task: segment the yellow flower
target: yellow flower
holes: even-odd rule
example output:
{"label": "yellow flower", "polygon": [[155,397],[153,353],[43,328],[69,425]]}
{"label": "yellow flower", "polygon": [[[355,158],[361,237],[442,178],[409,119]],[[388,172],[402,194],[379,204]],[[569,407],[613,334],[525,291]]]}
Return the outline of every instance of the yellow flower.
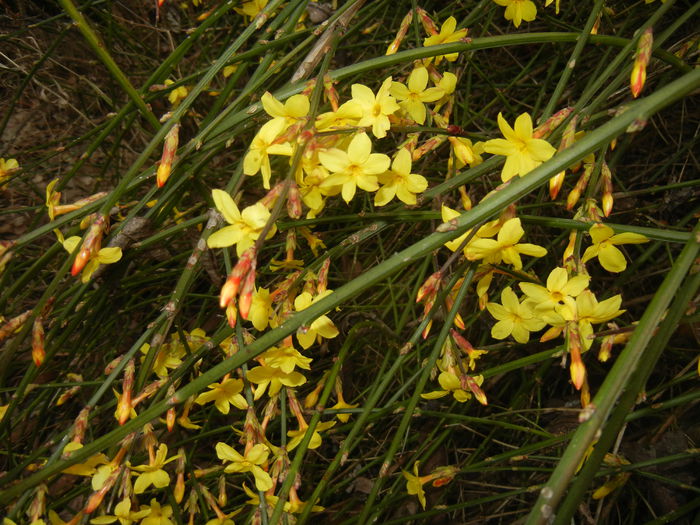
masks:
{"label": "yellow flower", "polygon": [[259,466],[266,463],[269,454],[269,450],[267,446],[260,443],[255,445],[248,450],[244,457],[228,445],[222,442],[217,442],[216,447],[217,457],[223,461],[231,462],[224,469],[226,473],[240,473],[249,472],[254,476],[255,480],[256,488],[260,491],[264,492],[272,488],[273,484],[272,480],[269,474]]}
{"label": "yellow flower", "polygon": [[210,391],[202,393],[196,398],[195,403],[202,405],[214,401],[216,407],[222,414],[228,414],[230,409],[231,404],[240,410],[244,410],[248,408],[247,402],[241,394],[244,385],[242,379],[229,378],[219,383],[215,383],[208,385]]}
{"label": "yellow flower", "polygon": [[[313,450],[319,447],[323,441],[320,433],[334,426],[336,422],[332,420],[325,422],[319,422],[316,426],[309,443],[308,448]],[[287,445],[287,450],[290,451],[297,447],[307,433],[309,427],[306,425],[298,430],[291,430],[287,432],[288,437],[292,438]]]}
{"label": "yellow flower", "polygon": [[[120,260],[122,256],[122,250],[118,247],[106,247],[100,249],[97,254],[93,254],[83,269],[81,275],[81,281],[86,284],[93,274],[101,264],[111,264]],[[62,242],[64,249],[69,253],[73,253],[82,240],[79,236],[71,236]]]}
{"label": "yellow flower", "polygon": [[[455,31],[456,27],[456,20],[453,16],[449,16],[445,21],[441,27],[439,34],[430,36],[425,39],[423,44],[425,47],[448,43],[457,42],[465,38],[467,34],[467,29],[465,28]],[[442,59],[444,58],[451,62],[456,60],[458,57],[458,53],[452,53],[447,55],[437,56],[435,58],[435,64],[439,64]]]}
{"label": "yellow flower", "polygon": [[291,373],[295,367],[309,370],[312,359],[305,356],[291,346],[283,346],[281,347],[272,347],[259,356],[259,360],[267,367],[280,369],[287,374]]}
{"label": "yellow flower", "polygon": [[[297,331],[297,339],[299,343],[304,349],[308,349],[317,339],[320,343],[322,337],[328,339],[337,337],[339,333],[333,322],[325,315],[321,315],[312,322],[310,326],[306,327],[300,327]],[[302,310],[314,303],[328,296],[332,291],[328,290],[312,299],[310,292],[304,292],[300,294],[295,298],[294,305],[297,312]]]}
{"label": "yellow flower", "polygon": [[250,382],[257,385],[255,390],[254,399],[259,399],[265,392],[269,384],[270,387],[269,395],[273,396],[278,393],[282,386],[297,387],[307,382],[305,376],[298,372],[294,371],[287,373],[280,369],[267,366],[257,366],[247,372],[246,377]]}
{"label": "yellow flower", "polygon": [[[171,91],[168,96],[168,99],[174,108],[178,106],[182,100],[186,98],[189,92],[188,88],[185,86],[179,86]],[[166,86],[172,85],[174,82],[168,78],[165,82]]]}
{"label": "yellow flower", "polygon": [[362,127],[371,126],[373,134],[377,138],[382,138],[386,136],[386,131],[390,128],[390,124],[388,116],[393,114],[400,108],[395,99],[391,96],[390,91],[392,84],[392,77],[387,77],[377,93],[376,97],[370,88],[362,84],[354,84],[351,89],[353,101],[358,104],[362,111],[362,116],[357,125]]}
{"label": "yellow flower", "polygon": [[548,253],[546,249],[540,246],[528,243],[518,244],[524,233],[519,218],[511,218],[502,225],[497,236],[497,240],[477,238],[468,245],[465,251],[467,258],[472,261],[482,259],[484,263],[497,264],[504,262],[511,265],[518,270],[522,269],[521,254],[537,257],[541,257]]}
{"label": "yellow flower", "polygon": [[[100,465],[106,464],[110,461],[102,452],[89,457],[84,463],[75,464],[62,471],[62,473],[84,476],[93,476],[97,471],[97,466]],[[74,451],[80,449],[83,445],[80,443],[72,441],[68,443],[63,450],[63,454],[69,454]]]}
{"label": "yellow flower", "polygon": [[8,159],[0,158],[0,187],[2,187],[6,180],[11,176],[13,172],[19,169],[19,165],[16,159]]}
{"label": "yellow flower", "polygon": [[598,324],[606,322],[622,314],[625,310],[619,310],[622,299],[619,294],[609,298],[599,303],[594,294],[589,290],[584,290],[581,294],[576,297],[576,305],[578,317],[578,325],[581,341],[585,350],[588,350],[592,344],[593,324]]}
{"label": "yellow flower", "polygon": [[281,141],[278,138],[284,131],[287,126],[285,119],[279,118],[275,118],[262,126],[254,138],[248,152],[244,158],[243,170],[245,174],[250,176],[254,175],[260,171],[263,179],[263,185],[266,190],[270,188],[271,169],[269,157],[269,154],[290,156],[293,152],[293,146],[288,142]]}
{"label": "yellow flower", "polygon": [[529,22],[535,19],[537,11],[534,3],[530,0],[494,0],[495,3],[506,8],[504,15],[507,20],[511,20],[516,28],[518,27],[523,20]]}
{"label": "yellow flower", "polygon": [[279,101],[269,92],[265,92],[261,98],[261,102],[266,113],[275,119],[281,119],[285,124],[284,130],[296,122],[304,118],[308,113],[310,106],[308,96],[301,94],[297,94],[288,98],[284,104]]}
{"label": "yellow flower", "polygon": [[437,101],[442,98],[445,93],[440,87],[435,87],[427,88],[429,76],[426,67],[417,67],[411,73],[408,79],[408,86],[398,82],[393,82],[391,87],[390,92],[399,102],[399,106],[418,124],[424,124],[426,117],[426,109],[424,103]]}
{"label": "yellow flower", "polygon": [[545,322],[540,319],[527,304],[527,300],[521,304],[516,295],[510,287],[505,287],[501,294],[501,298],[502,304],[489,302],[486,306],[490,313],[498,322],[492,327],[491,334],[495,339],[504,339],[511,335],[519,343],[528,343],[530,332],[541,330],[545,326]]}
{"label": "yellow flower", "polygon": [[412,163],[411,153],[403,147],[397,154],[391,166],[391,170],[379,175],[378,180],[383,186],[376,192],[374,203],[377,206],[383,206],[390,202],[395,196],[404,203],[410,205],[416,205],[416,194],[425,191],[428,185],[427,179],[420,175],[411,173]]}
{"label": "yellow flower", "polygon": [[[185,355],[185,348],[181,345],[177,345],[163,344],[157,354],[153,363],[153,372],[160,378],[167,378],[168,376],[169,369],[174,369],[178,367],[182,364],[181,358]],[[148,343],[144,343],[140,348],[140,352],[145,355],[141,357],[141,362],[143,362],[150,349],[150,345]]]}
{"label": "yellow flower", "polygon": [[349,203],[355,195],[357,187],[372,192],[378,190],[377,175],[383,173],[389,168],[390,160],[386,154],[371,153],[372,144],[366,133],[360,133],[355,136],[350,143],[346,152],[336,148],[319,152],[319,159],[323,166],[333,173],[320,184],[320,188],[327,188],[337,186],[342,186],[342,198]]}
{"label": "yellow flower", "polygon": [[618,273],[624,271],[627,265],[625,257],[622,253],[615,245],[628,244],[635,244],[646,243],[649,239],[643,235],[634,233],[628,233],[614,234],[614,231],[607,225],[601,223],[597,223],[592,226],[589,231],[594,245],[587,248],[581,260],[584,263],[593,258],[597,257],[604,269],[610,272]]}
{"label": "yellow flower", "polygon": [[178,454],[166,460],[168,449],[166,444],[160,444],[154,458],[146,465],[130,466],[133,471],[141,472],[141,474],[133,474],[138,476],[134,485],[134,494],[141,494],[152,485],[157,488],[162,488],[170,484],[170,479],[168,473],[163,470],[163,466],[168,463],[179,458]]}
{"label": "yellow flower", "polygon": [[426,505],[425,493],[423,487],[423,485],[429,482],[433,479],[431,475],[420,477],[418,471],[419,469],[420,461],[415,461],[413,468],[413,474],[402,470],[402,474],[407,481],[406,488],[408,494],[417,496],[421,504],[424,510]]}
{"label": "yellow flower", "polygon": [[359,122],[363,115],[363,110],[361,104],[351,99],[339,106],[338,110],[320,114],[316,119],[315,126],[318,131],[326,131],[331,129],[335,129],[353,127]]}
{"label": "yellow flower", "polygon": [[268,326],[270,316],[272,313],[272,297],[268,289],[264,288],[258,288],[253,294],[250,310],[248,318],[252,323],[256,330],[263,331]]}
{"label": "yellow flower", "polygon": [[574,319],[576,312],[576,306],[574,298],[587,288],[590,278],[586,275],[578,275],[570,279],[565,268],[556,268],[549,274],[545,287],[532,283],[520,282],[519,286],[522,291],[528,297],[536,312],[554,310],[565,320],[570,321]]}
{"label": "yellow flower", "polygon": [[[207,240],[207,245],[211,248],[224,248],[235,244],[238,257],[255,243],[270,217],[270,211],[260,202],[247,207],[241,212],[229,194],[219,189],[214,189],[212,192],[214,203],[229,225],[213,233]],[[276,228],[273,224],[267,237],[269,240],[276,232]]]}
{"label": "yellow flower", "polygon": [[259,14],[266,6],[269,0],[250,0],[252,1],[245,2],[240,8],[236,7],[233,9],[239,14],[252,18]]}
{"label": "yellow flower", "polygon": [[[438,381],[443,390],[426,393],[420,396],[426,399],[437,399],[451,393],[456,401],[463,403],[471,399],[473,390],[477,392],[479,401],[486,405],[485,396],[479,388],[483,382],[483,376],[463,376],[465,383],[464,385],[462,381],[458,375],[451,370],[441,371],[438,377]],[[469,382],[476,387],[469,388]]]}
{"label": "yellow flower", "polygon": [[502,181],[506,182],[516,175],[524,175],[552,157],[557,150],[545,140],[533,138],[532,118],[526,113],[521,114],[516,120],[512,129],[499,112],[498,118],[498,125],[505,139],[493,139],[484,143],[484,151],[494,154],[506,156],[506,161],[503,167],[501,175]]}
{"label": "yellow flower", "polygon": [[147,506],[141,506],[139,511],[131,511],[131,501],[128,497],[115,505],[114,511],[114,515],[104,515],[90,520],[90,523],[98,525],[113,523],[119,521],[120,525],[128,525],[145,517],[151,513],[151,508]]}
{"label": "yellow flower", "polygon": [[449,136],[448,138],[457,161],[457,168],[460,168],[468,164],[471,167],[481,164],[483,160],[480,154],[484,152],[484,143],[478,142],[473,144],[472,141],[466,138]]}
{"label": "yellow flower", "polygon": [[149,508],[149,513],[140,523],[140,525],[176,525],[170,518],[173,516],[173,511],[170,505],[161,506],[155,499],[152,499]]}

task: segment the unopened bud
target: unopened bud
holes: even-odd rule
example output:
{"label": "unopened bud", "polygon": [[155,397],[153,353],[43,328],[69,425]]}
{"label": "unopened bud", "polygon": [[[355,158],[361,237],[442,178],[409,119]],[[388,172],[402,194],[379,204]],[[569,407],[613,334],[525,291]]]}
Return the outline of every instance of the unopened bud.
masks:
{"label": "unopened bud", "polygon": [[41,316],[39,316],[34,319],[32,334],[32,358],[36,367],[40,367],[44,360],[45,356],[45,350],[44,346],[45,338],[43,325]]}
{"label": "unopened bud", "polygon": [[227,305],[225,313],[228,323],[231,328],[235,328],[236,323],[237,319],[237,307],[234,300]]}
{"label": "unopened bud", "polygon": [[255,279],[256,275],[255,268],[255,260],[253,263],[243,283],[240,294],[238,307],[241,317],[247,320],[252,302],[252,296],[255,289]]}
{"label": "unopened bud", "polygon": [[548,118],[545,122],[536,128],[533,132],[533,138],[540,139],[547,138],[573,111],[574,107],[566,107]]}
{"label": "unopened bud", "polygon": [[630,79],[630,87],[633,97],[637,98],[641,92],[644,86],[646,78],[646,70],[652,53],[653,37],[653,32],[651,27],[647,27],[640,37],[638,44],[634,63]]}
{"label": "unopened bud", "polygon": [[442,277],[442,273],[439,271],[432,274],[423,284],[419,289],[418,294],[417,292],[416,302],[420,302],[427,296],[434,296],[437,292],[438,287],[440,286]]}
{"label": "unopened bud", "polygon": [[290,218],[295,219],[299,219],[302,214],[302,207],[301,196],[298,188],[296,184],[292,182],[289,189],[287,197],[287,211]]}
{"label": "unopened bud", "polygon": [[396,53],[401,43],[405,37],[412,21],[413,15],[413,10],[410,10],[401,21],[399,29],[395,38],[390,45],[389,45],[385,54],[387,55],[391,55]]}
{"label": "unopened bud", "polygon": [[425,30],[428,35],[433,36],[439,34],[439,30],[432,19],[425,10],[421,8],[417,8],[416,11]]}
{"label": "unopened bud", "polygon": [[157,177],[156,181],[158,189],[159,188],[163,187],[170,176],[172,164],[176,153],[179,141],[179,130],[180,126],[177,122],[168,132],[166,136],[161,160],[157,170]]}
{"label": "unopened bud", "polygon": [[127,364],[124,370],[123,390],[116,411],[116,417],[120,425],[122,425],[129,419],[132,408],[131,398],[134,381],[135,369],[135,363],[132,358]]}

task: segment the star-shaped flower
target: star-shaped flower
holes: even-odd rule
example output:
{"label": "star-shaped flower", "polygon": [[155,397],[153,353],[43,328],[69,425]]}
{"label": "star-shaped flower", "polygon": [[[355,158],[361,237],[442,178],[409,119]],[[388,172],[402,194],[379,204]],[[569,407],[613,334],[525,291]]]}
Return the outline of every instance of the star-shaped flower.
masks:
{"label": "star-shaped flower", "polygon": [[319,159],[322,165],[333,173],[320,184],[321,189],[336,186],[342,186],[342,198],[349,203],[355,195],[357,187],[370,192],[375,191],[379,188],[377,175],[383,173],[389,168],[390,160],[387,155],[376,153],[371,153],[372,144],[366,133],[359,133],[351,141],[346,152],[337,148],[319,152]]}
{"label": "star-shaped flower", "polygon": [[396,112],[400,107],[390,93],[392,82],[392,78],[388,77],[384,82],[375,96],[370,88],[362,84],[354,84],[351,89],[352,93],[352,100],[358,104],[362,111],[362,116],[357,125],[363,127],[371,127],[373,133],[376,138],[382,138],[386,136],[386,132],[390,127],[390,122],[388,116]]}
{"label": "star-shaped flower", "polygon": [[412,163],[411,153],[405,148],[402,148],[397,154],[391,166],[390,170],[378,176],[378,180],[383,186],[376,192],[374,203],[377,206],[383,206],[390,202],[395,196],[407,205],[416,205],[416,194],[425,191],[428,185],[427,180],[421,175],[411,173]]}
{"label": "star-shaped flower", "polygon": [[523,20],[527,22],[534,20],[537,12],[535,4],[530,0],[494,0],[495,3],[506,8],[504,16],[507,20],[511,20],[517,29]]}
{"label": "star-shaped flower", "polygon": [[230,462],[223,470],[227,473],[240,473],[249,472],[254,476],[255,480],[256,488],[260,491],[264,492],[272,488],[273,484],[271,476],[260,466],[266,464],[269,453],[269,450],[267,446],[261,443],[256,444],[247,451],[244,456],[239,453],[228,445],[222,442],[217,442],[216,447],[217,457],[225,462]]}
{"label": "star-shaped flower", "polygon": [[427,69],[421,66],[414,69],[411,73],[408,79],[407,86],[399,82],[393,82],[391,87],[390,92],[399,102],[399,106],[417,123],[423,125],[426,119],[426,110],[425,103],[437,101],[445,94],[444,90],[439,87],[435,87],[427,88],[429,77]]}
{"label": "star-shaped flower", "polygon": [[[456,30],[457,23],[455,17],[451,16],[445,20],[445,21],[441,27],[439,34],[433,35],[425,39],[423,44],[425,47],[448,43],[457,42],[465,38],[467,34],[467,29],[463,28],[459,30]],[[452,54],[437,56],[435,58],[435,64],[439,64],[443,58],[451,62],[455,61],[458,57],[458,53],[450,53]]]}
{"label": "star-shaped flower", "polygon": [[491,314],[498,322],[492,327],[491,334],[495,339],[504,339],[511,335],[519,343],[528,343],[530,332],[541,330],[546,325],[525,302],[521,303],[510,287],[505,287],[501,294],[501,298],[502,304],[494,303],[487,303],[486,307]]}
{"label": "star-shaped flower", "polygon": [[649,239],[643,235],[634,233],[625,233],[615,234],[611,227],[601,223],[597,223],[590,228],[589,233],[594,244],[587,248],[581,259],[584,263],[593,258],[597,257],[603,268],[610,272],[618,273],[624,271],[627,265],[626,260],[623,254],[616,246],[623,244],[635,244],[646,243]]}
{"label": "star-shaped flower", "polygon": [[528,243],[518,243],[524,234],[520,219],[516,217],[508,220],[501,226],[496,240],[479,238],[472,241],[465,250],[467,258],[472,261],[482,259],[484,263],[497,264],[504,262],[511,265],[518,270],[522,269],[521,254],[537,257],[541,257],[548,253],[546,249],[540,246]]}
{"label": "star-shaped flower", "polygon": [[501,175],[502,181],[506,182],[516,175],[524,175],[552,157],[557,150],[545,140],[533,138],[533,129],[532,120],[529,114],[523,113],[516,119],[514,128],[511,128],[500,112],[498,118],[499,127],[504,137],[503,139],[493,139],[484,143],[484,151],[494,154],[506,156],[506,161],[503,167]]}
{"label": "star-shaped flower", "polygon": [[[270,212],[263,204],[259,202],[247,207],[241,213],[229,194],[219,189],[215,189],[211,192],[217,209],[229,224],[211,235],[207,240],[207,245],[211,248],[224,248],[235,244],[238,257],[242,255],[246,250],[254,245],[259,236],[270,217]],[[273,225],[268,234],[268,239],[276,233],[276,227]]]}
{"label": "star-shaped flower", "polygon": [[241,394],[243,387],[243,382],[241,379],[229,378],[219,383],[213,383],[208,386],[210,391],[199,394],[195,401],[198,404],[202,405],[214,401],[216,407],[222,414],[228,414],[230,409],[230,404],[241,410],[246,410],[248,407],[246,400]]}

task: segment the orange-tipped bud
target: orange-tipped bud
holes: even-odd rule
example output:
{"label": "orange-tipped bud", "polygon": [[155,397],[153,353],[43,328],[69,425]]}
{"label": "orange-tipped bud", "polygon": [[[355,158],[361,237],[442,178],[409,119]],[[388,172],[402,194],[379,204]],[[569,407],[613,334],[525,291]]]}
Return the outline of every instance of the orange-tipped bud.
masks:
{"label": "orange-tipped bud", "polygon": [[0,341],[7,337],[13,333],[21,327],[27,320],[30,316],[33,311],[29,310],[11,319],[2,325],[0,327]]}
{"label": "orange-tipped bud", "polygon": [[646,70],[652,53],[653,37],[653,30],[649,26],[642,34],[639,40],[634,63],[630,79],[630,87],[633,97],[637,98],[640,94],[644,86],[646,78]]}
{"label": "orange-tipped bud", "polygon": [[236,279],[229,277],[223,286],[220,293],[220,307],[225,308],[234,300],[237,294],[239,283],[240,285],[240,279]]}
{"label": "orange-tipped bud", "polygon": [[292,182],[290,186],[287,198],[287,211],[290,218],[295,219],[299,219],[302,214],[302,205],[301,196],[298,188],[296,184]]}
{"label": "orange-tipped bud", "polygon": [[127,364],[124,370],[123,391],[117,407],[116,414],[117,419],[120,425],[122,425],[129,419],[132,408],[132,394],[135,372],[135,363],[132,358]]}
{"label": "orange-tipped bud", "polygon": [[580,390],[583,386],[586,375],[586,371],[585,366],[582,361],[579,355],[575,360],[572,353],[572,360],[570,366],[570,371],[572,382],[577,390]]}
{"label": "orange-tipped bud", "polygon": [[458,190],[460,194],[460,199],[464,210],[468,211],[472,209],[472,202],[465,186],[459,186]]}
{"label": "orange-tipped bud", "polygon": [[71,276],[77,276],[81,272],[89,260],[91,256],[90,250],[82,248],[76,257],[73,263],[71,270]]}
{"label": "orange-tipped bud", "polygon": [[611,352],[615,336],[611,335],[612,336],[607,336],[603,338],[598,355],[598,360],[602,362],[608,361],[611,355]]}
{"label": "orange-tipped bud", "polygon": [[466,352],[473,350],[473,347],[466,338],[465,338],[455,330],[451,328],[450,332],[455,342],[459,347],[461,349]]}
{"label": "orange-tipped bud", "polygon": [[89,260],[98,253],[101,247],[102,236],[108,229],[108,218],[103,215],[98,215],[92,222],[83,242],[80,250],[73,263],[70,273],[74,276],[81,272]]}
{"label": "orange-tipped bud", "polygon": [[36,367],[40,367],[44,360],[45,356],[44,342],[45,342],[44,330],[41,315],[34,319],[32,335],[32,358]]}
{"label": "orange-tipped bud", "polygon": [[120,466],[111,473],[105,481],[102,487],[91,495],[84,510],[85,514],[90,514],[96,510],[101,504],[105,496],[112,488],[124,467]]}
{"label": "orange-tipped bud", "polygon": [[227,318],[228,323],[231,328],[235,328],[236,323],[237,319],[237,308],[235,300],[228,304],[226,308],[225,314]]}
{"label": "orange-tipped bud", "polygon": [[573,111],[574,107],[566,107],[550,117],[542,124],[535,129],[533,133],[533,138],[543,139],[548,137]]}
{"label": "orange-tipped bud", "polygon": [[475,378],[470,376],[465,376],[466,378],[468,388],[475,397],[483,406],[488,404],[486,395],[481,388],[479,384]]}
{"label": "orange-tipped bud", "polygon": [[387,49],[386,55],[391,55],[396,53],[401,43],[405,37],[412,21],[413,15],[413,10],[410,10],[405,16],[401,22],[400,26],[395,39],[392,42]]}
{"label": "orange-tipped bud", "polygon": [[239,298],[239,304],[238,306],[239,312],[242,318],[247,320],[252,302],[252,296],[255,289],[255,270],[251,269],[245,279]]}
{"label": "orange-tipped bud", "polygon": [[540,342],[546,342],[556,338],[562,333],[564,327],[551,327],[540,337]]}
{"label": "orange-tipped bud", "polygon": [[432,486],[436,487],[440,487],[445,485],[452,481],[456,475],[459,471],[458,467],[450,466],[443,466],[437,468],[431,473],[431,477],[435,478],[433,482],[432,481]]}
{"label": "orange-tipped bud", "polygon": [[573,231],[569,233],[569,241],[564,251],[562,259],[563,264],[566,264],[569,259],[573,258],[577,236],[577,232]]}
{"label": "orange-tipped bud", "polygon": [[176,482],[175,486],[173,490],[173,496],[178,505],[182,500],[184,496],[185,486],[184,472],[177,473]]}
{"label": "orange-tipped bud", "polygon": [[439,30],[432,19],[425,10],[421,8],[417,8],[416,11],[420,18],[420,20],[427,34],[431,36],[439,34]]}
{"label": "orange-tipped bud", "polygon": [[176,482],[173,492],[174,500],[179,504],[182,500],[184,496],[185,486],[185,481],[184,476],[186,456],[184,449],[180,448],[178,451],[178,457],[176,467],[176,471],[177,475]]}
{"label": "orange-tipped bud", "polygon": [[166,136],[161,160],[157,170],[157,177],[156,181],[158,189],[159,188],[163,187],[170,176],[172,163],[176,153],[179,141],[179,130],[180,126],[177,122],[168,132]]}
{"label": "orange-tipped bud", "polygon": [[269,209],[271,209],[274,204],[281,194],[283,189],[284,183],[279,183],[274,186],[268,192],[259,202]]}
{"label": "orange-tipped bud", "polygon": [[226,481],[226,477],[224,475],[220,475],[218,482],[218,493],[217,502],[220,507],[225,507],[227,503]]}
{"label": "orange-tipped bud", "polygon": [[549,180],[549,188],[550,198],[555,201],[560,191],[564,181],[565,177],[565,171],[561,171],[556,175]]}
{"label": "orange-tipped bud", "polygon": [[602,202],[602,210],[606,218],[610,215],[613,206],[612,185],[612,177],[611,172],[606,162],[603,161],[601,172],[601,176],[603,189]]}
{"label": "orange-tipped bud", "polygon": [[431,319],[426,326],[422,332],[421,335],[423,339],[427,339],[433,323],[433,320]]}
{"label": "orange-tipped bud", "polygon": [[580,336],[577,323],[575,322],[569,322],[567,328],[567,336],[570,358],[571,359],[570,370],[572,382],[577,390],[581,389],[584,383],[586,376],[586,369],[581,357],[581,347]]}
{"label": "orange-tipped bud", "polygon": [[324,91],[326,98],[330,104],[333,112],[337,111],[339,107],[339,96],[337,92],[334,87],[332,78],[328,75],[325,75],[324,80]]}
{"label": "orange-tipped bud", "polygon": [[439,271],[432,274],[423,284],[419,289],[418,294],[417,292],[416,302],[420,302],[427,296],[434,296],[437,292],[439,286],[440,286],[442,277],[442,273]]}

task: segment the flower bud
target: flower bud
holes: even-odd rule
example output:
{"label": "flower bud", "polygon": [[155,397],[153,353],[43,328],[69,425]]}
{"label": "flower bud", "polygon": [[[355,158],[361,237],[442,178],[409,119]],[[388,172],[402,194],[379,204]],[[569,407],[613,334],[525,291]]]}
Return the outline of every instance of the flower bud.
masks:
{"label": "flower bud", "polygon": [[164,186],[171,173],[171,166],[177,150],[179,139],[179,123],[176,123],[168,132],[166,136],[161,160],[157,170],[157,177],[156,179],[157,187],[160,188]]}
{"label": "flower bud", "polygon": [[647,27],[643,32],[639,39],[634,63],[630,79],[630,87],[633,97],[637,98],[641,92],[645,83],[646,77],[646,70],[652,53],[653,37],[653,32],[651,27]]}
{"label": "flower bud", "polygon": [[45,351],[44,347],[45,337],[41,315],[34,319],[32,334],[32,358],[36,367],[40,367],[44,360],[45,356]]}
{"label": "flower bud", "polygon": [[413,15],[413,10],[409,10],[409,11],[401,21],[399,29],[395,38],[390,45],[389,45],[385,54],[387,55],[391,55],[396,53],[401,43],[405,37],[412,21]]}

